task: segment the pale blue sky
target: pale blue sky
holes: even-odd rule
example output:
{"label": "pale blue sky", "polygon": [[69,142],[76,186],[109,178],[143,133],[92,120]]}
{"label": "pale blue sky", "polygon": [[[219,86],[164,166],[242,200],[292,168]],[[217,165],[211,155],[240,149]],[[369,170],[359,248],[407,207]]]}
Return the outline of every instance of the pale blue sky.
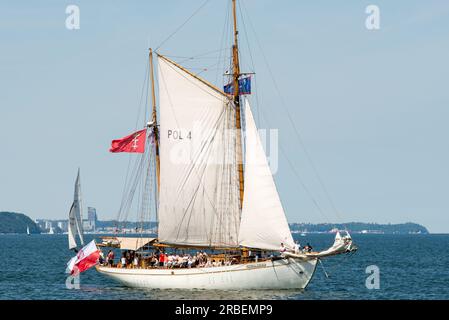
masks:
{"label": "pale blue sky", "polygon": [[[448,182],[449,178],[449,62],[449,3],[445,1],[354,1],[242,0],[250,19],[245,20],[255,64],[259,105],[255,111],[261,127],[278,128],[281,142],[305,183],[326,214],[319,213],[281,155],[276,181],[290,222],[331,222],[354,221],[396,223],[411,221],[424,224],[433,232],[449,232]],[[135,128],[142,86],[146,71],[148,45],[156,46],[181,24],[204,1],[0,1],[0,210],[21,211],[35,218],[65,218],[71,202],[76,171],[81,166],[83,192],[86,205],[95,206],[101,219],[114,219],[119,206],[128,159],[127,155],[112,155],[107,151],[111,140],[129,133]],[[227,0],[211,0],[186,26],[160,49],[162,53],[181,56],[193,55],[220,49],[227,4]],[[250,25],[251,21],[285,102],[340,214],[336,215],[331,209],[300,147],[278,96]],[[381,30],[371,32],[365,28],[365,7],[370,4],[378,5],[381,11]],[[81,11],[81,30],[70,31],[65,28],[65,9],[68,4],[78,4]],[[243,69],[252,71],[242,25],[241,38]],[[205,76],[214,81],[214,74]]]}

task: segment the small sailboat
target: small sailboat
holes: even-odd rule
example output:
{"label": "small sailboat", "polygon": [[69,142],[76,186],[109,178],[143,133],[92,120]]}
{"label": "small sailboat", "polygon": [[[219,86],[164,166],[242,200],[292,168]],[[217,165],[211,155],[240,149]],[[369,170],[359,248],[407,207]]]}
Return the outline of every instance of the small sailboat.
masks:
{"label": "small sailboat", "polygon": [[[154,174],[157,187],[157,209],[158,227],[157,238],[141,238],[112,237],[103,241],[104,246],[137,251],[144,256],[143,248],[149,248],[159,256],[158,263],[149,265],[144,260],[140,265],[131,266],[108,264],[97,266],[99,272],[128,286],[148,288],[169,289],[302,289],[308,285],[315,271],[318,259],[347,252],[353,240],[349,236],[344,239],[340,237],[332,247],[321,254],[310,252],[294,252],[295,245],[258,131],[249,100],[245,98],[244,80],[249,79],[240,72],[236,7],[236,0],[232,0],[233,7],[234,35],[232,50],[232,72],[228,72],[231,90],[222,90],[191,72],[166,56],[157,53],[158,74],[159,120],[156,110],[153,62],[153,52],[150,48],[150,72],[153,108],[152,118],[147,127],[151,153],[155,158]],[[191,267],[167,267],[163,252],[189,252],[193,251],[206,252],[213,263]],[[124,147],[116,139],[113,143],[113,150],[138,150],[141,131],[120,140],[130,144]]]}
{"label": "small sailboat", "polygon": [[27,235],[30,235],[30,230],[28,225],[27,228]]}
{"label": "small sailboat", "polygon": [[82,215],[81,187],[80,174],[80,170],[78,169],[77,177],[75,183],[74,194],[74,198],[73,202],[69,211],[68,232],[68,245],[70,250],[74,249],[76,251],[77,246],[76,237],[78,235],[80,242],[81,246],[85,245],[84,244],[83,234]]}

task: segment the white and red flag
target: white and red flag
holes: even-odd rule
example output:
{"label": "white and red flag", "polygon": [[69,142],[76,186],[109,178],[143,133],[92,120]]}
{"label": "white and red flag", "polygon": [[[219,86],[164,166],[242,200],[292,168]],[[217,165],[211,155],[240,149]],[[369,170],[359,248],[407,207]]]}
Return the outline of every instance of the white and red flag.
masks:
{"label": "white and red flag", "polygon": [[79,251],[76,256],[71,259],[67,264],[67,272],[71,274],[77,274],[83,272],[97,264],[100,254],[100,250],[98,249],[94,240],[93,240],[81,249]]}
{"label": "white and red flag", "polygon": [[127,136],[120,139],[113,140],[111,144],[110,152],[115,153],[123,152],[134,153],[144,153],[145,149],[146,137],[146,129],[139,131]]}

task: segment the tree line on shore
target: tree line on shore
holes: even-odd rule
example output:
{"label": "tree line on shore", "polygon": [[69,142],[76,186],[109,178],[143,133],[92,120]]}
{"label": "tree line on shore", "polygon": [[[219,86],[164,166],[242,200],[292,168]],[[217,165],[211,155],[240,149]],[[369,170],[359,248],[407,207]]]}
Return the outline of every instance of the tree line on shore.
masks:
{"label": "tree line on shore", "polygon": [[[370,233],[397,234],[410,234],[414,233],[427,234],[429,233],[426,227],[412,222],[397,224],[384,224],[355,222],[343,223],[345,224],[322,223],[318,224],[306,223],[289,223],[290,227],[293,232],[326,233],[334,229],[345,230],[356,233],[361,233],[365,232]],[[6,234],[9,233],[26,233],[28,227],[31,233],[39,233],[43,232],[33,220],[24,214],[12,212],[0,212],[0,233]],[[96,226],[101,228],[110,227],[140,228],[142,226],[140,222],[119,222],[112,220],[110,221],[98,221]],[[157,222],[148,222],[144,224],[144,229],[151,229],[157,226]]]}

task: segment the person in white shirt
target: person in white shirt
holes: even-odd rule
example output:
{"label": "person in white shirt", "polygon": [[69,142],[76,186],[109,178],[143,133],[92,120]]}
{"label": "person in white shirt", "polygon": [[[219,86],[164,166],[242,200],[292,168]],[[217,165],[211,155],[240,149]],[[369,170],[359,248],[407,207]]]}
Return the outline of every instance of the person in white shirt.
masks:
{"label": "person in white shirt", "polygon": [[167,268],[171,268],[173,264],[174,255],[173,257],[173,255],[169,255],[168,258],[167,264]]}
{"label": "person in white shirt", "polygon": [[294,248],[294,252],[295,254],[299,254],[300,250],[300,246],[301,247],[299,243],[297,242],[299,241],[295,241]]}

